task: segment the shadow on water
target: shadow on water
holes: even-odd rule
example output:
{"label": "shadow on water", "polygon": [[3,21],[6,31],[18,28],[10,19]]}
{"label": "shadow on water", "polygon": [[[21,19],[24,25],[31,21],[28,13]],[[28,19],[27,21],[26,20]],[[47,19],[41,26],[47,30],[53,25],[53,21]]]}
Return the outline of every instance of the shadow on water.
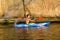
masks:
{"label": "shadow on water", "polygon": [[60,21],[53,21],[50,23],[60,23]]}

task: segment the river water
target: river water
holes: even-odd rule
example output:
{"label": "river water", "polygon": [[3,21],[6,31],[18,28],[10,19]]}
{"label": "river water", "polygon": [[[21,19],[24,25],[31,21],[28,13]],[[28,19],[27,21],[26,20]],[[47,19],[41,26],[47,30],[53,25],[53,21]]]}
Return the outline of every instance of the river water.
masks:
{"label": "river water", "polygon": [[[0,25],[0,40],[43,40],[44,39],[44,40],[60,40],[60,23],[52,23],[52,24],[51,23],[48,29],[47,32],[42,31],[41,29],[31,29],[29,30],[27,29],[27,30],[23,30],[21,28],[14,28],[13,24],[9,24],[9,25]],[[27,31],[28,30],[28,31]]]}

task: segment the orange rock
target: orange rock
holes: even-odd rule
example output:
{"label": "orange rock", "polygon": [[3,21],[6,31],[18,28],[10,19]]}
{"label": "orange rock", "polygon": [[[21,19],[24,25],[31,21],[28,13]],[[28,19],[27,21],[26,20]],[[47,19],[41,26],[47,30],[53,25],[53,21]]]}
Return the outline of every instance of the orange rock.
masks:
{"label": "orange rock", "polygon": [[21,16],[19,19],[18,17],[18,20],[22,20]]}
{"label": "orange rock", "polygon": [[43,17],[39,17],[38,20],[41,21],[43,20]]}

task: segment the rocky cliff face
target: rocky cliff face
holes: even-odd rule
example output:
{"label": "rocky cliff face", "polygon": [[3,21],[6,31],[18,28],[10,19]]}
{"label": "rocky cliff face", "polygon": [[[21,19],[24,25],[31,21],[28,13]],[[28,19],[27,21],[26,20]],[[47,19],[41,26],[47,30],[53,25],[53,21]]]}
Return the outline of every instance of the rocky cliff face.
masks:
{"label": "rocky cliff face", "polygon": [[[36,16],[39,17],[37,16],[46,17],[60,17],[60,0],[25,0],[26,8],[26,10],[29,14],[29,11],[32,16]],[[1,2],[0,7],[0,16],[4,15],[2,14],[7,14],[8,17],[23,16],[24,16],[24,13],[22,0],[0,0],[1,1],[0,4]]]}

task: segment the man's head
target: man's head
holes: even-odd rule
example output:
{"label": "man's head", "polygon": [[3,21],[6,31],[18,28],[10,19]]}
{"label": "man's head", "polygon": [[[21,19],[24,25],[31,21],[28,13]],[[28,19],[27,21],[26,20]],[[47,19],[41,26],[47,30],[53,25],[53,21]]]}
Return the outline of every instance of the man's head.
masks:
{"label": "man's head", "polygon": [[31,15],[29,14],[27,14],[26,17],[30,18]]}

